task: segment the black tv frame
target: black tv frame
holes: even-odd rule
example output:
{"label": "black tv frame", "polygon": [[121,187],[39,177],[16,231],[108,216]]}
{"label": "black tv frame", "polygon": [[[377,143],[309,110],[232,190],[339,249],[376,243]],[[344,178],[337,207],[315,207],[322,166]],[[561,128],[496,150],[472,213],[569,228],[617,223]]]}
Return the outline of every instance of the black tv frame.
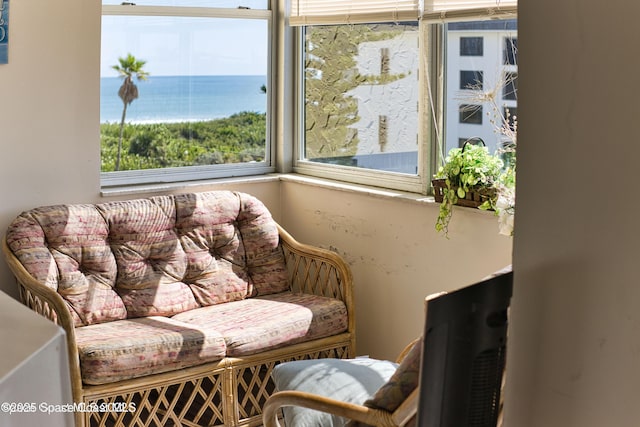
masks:
{"label": "black tv frame", "polygon": [[501,392],[506,360],[508,313],[513,286],[513,271],[501,273],[472,285],[428,300],[423,345],[417,423],[418,427],[496,427],[501,409]]}

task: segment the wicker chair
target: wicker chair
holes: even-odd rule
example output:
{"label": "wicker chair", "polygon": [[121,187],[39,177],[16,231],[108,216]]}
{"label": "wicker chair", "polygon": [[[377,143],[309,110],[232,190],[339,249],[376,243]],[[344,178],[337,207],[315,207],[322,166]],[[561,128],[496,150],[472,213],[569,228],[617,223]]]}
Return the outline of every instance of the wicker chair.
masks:
{"label": "wicker chair", "polygon": [[[317,375],[312,368],[292,369],[290,373],[285,372],[284,387],[278,387],[279,379],[274,378],[279,391],[270,396],[263,409],[263,427],[279,427],[278,410],[283,407],[298,406],[316,411],[284,412],[285,420],[292,427],[299,425],[343,425],[344,418],[350,419],[349,427],[375,426],[380,427],[397,427],[416,424],[415,419],[419,413],[421,425],[431,425],[431,418],[445,420],[446,425],[502,425],[503,396],[500,390],[504,387],[508,310],[514,276],[509,266],[473,285],[455,292],[434,294],[427,297],[425,308],[429,310],[426,320],[424,338],[414,341],[400,354],[401,363],[384,383],[381,368],[353,370],[346,361],[319,369],[321,375]],[[351,391],[354,385],[364,384],[371,385],[370,376],[376,377],[377,387],[367,387],[352,398]],[[342,418],[333,418],[325,422],[315,422],[318,413],[330,413]],[[423,356],[422,349],[430,346]],[[335,376],[343,377],[337,382]],[[273,371],[272,376],[281,374]]]}
{"label": "wicker chair", "polygon": [[[303,391],[291,390],[278,391],[269,398],[263,408],[263,427],[282,427],[279,422],[280,408],[288,406],[296,406],[316,410],[352,420],[368,425],[380,427],[399,427],[404,426],[416,416],[419,391],[417,385],[402,403],[393,411],[343,401]],[[417,357],[419,363],[422,339],[418,338],[405,347],[395,361],[400,364],[399,371],[405,364],[401,362],[408,362],[415,367],[415,360],[413,364],[407,359]]]}

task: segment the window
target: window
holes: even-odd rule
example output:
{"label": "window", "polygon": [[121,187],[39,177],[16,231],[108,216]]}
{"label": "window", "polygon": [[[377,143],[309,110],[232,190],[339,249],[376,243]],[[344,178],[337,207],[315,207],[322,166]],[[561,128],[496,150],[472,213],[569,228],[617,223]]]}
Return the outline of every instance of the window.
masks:
{"label": "window", "polygon": [[483,71],[476,71],[460,70],[460,83],[459,88],[463,90],[467,89],[476,90],[481,90],[483,87]]}
{"label": "window", "polygon": [[503,98],[506,100],[517,100],[517,76],[518,76],[517,72],[506,72],[505,74],[503,90]]}
{"label": "window", "polygon": [[504,49],[503,54],[504,60],[504,64],[509,65],[517,65],[517,56],[518,42],[517,38],[513,37],[506,37],[504,40]]}
{"label": "window", "polygon": [[517,107],[504,107],[503,110],[503,117],[505,117],[508,128],[515,131],[517,126]]}
{"label": "window", "polygon": [[464,124],[477,124],[481,125],[483,122],[483,108],[481,105],[463,104],[459,106],[459,123]]}
{"label": "window", "polygon": [[[296,141],[298,141],[294,170],[301,173],[409,191],[426,192],[433,173],[448,150],[469,139],[482,139],[493,152],[505,140],[493,126],[506,107],[516,108],[516,99],[502,99],[506,89],[499,85],[500,80],[518,71],[515,65],[504,65],[505,39],[516,40],[515,2],[507,0],[425,0],[421,19],[408,10],[424,2],[408,0],[298,0],[291,3],[290,23],[296,27],[299,56]],[[487,17],[491,20],[476,20]]]}
{"label": "window", "polygon": [[[232,1],[194,0],[136,0],[132,3],[110,0],[103,0],[101,67],[101,165],[103,186],[138,183],[163,182],[273,172],[270,131],[269,90],[270,85],[271,15],[267,0]],[[128,75],[132,77],[129,92],[121,91]]]}
{"label": "window", "polygon": [[[503,147],[509,138],[508,134],[517,104],[517,64],[504,64],[506,41],[517,41],[517,19],[494,19],[453,22],[443,25],[445,79],[443,83],[443,93],[444,113],[442,119],[444,125],[443,146],[443,156],[452,148],[458,148],[460,140],[472,136],[481,139],[493,154]],[[483,38],[484,51],[482,56],[469,56],[460,50],[461,40]],[[482,85],[467,86],[468,82],[473,78],[474,73],[481,77]],[[511,111],[511,116],[505,115],[506,111]]]}
{"label": "window", "polygon": [[304,86],[304,136],[303,157],[305,161],[411,174],[416,175],[418,164],[418,25],[396,24],[357,24],[307,27],[305,33]]}
{"label": "window", "polygon": [[484,49],[483,42],[483,37],[460,37],[460,56],[483,56]]}

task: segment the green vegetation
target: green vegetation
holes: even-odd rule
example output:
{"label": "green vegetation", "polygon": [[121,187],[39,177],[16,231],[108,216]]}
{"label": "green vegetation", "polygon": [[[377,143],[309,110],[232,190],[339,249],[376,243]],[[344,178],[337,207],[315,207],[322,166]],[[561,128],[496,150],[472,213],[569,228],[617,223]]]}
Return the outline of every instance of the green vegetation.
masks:
{"label": "green vegetation", "polygon": [[123,109],[120,126],[120,130],[117,153],[116,157],[115,170],[120,170],[122,145],[127,107],[139,96],[137,87],[133,81],[134,76],[139,80],[145,80],[149,74],[141,68],[146,64],[146,61],[138,60],[130,53],[125,57],[118,59],[119,64],[111,67],[118,72],[119,76],[123,78],[123,82],[119,89],[118,94],[123,103]]}
{"label": "green vegetation", "polygon": [[246,162],[264,160],[266,141],[266,115],[253,112],[242,112],[227,118],[207,121],[193,122],[146,124],[125,124],[122,128],[122,152],[119,170],[117,168],[120,125],[113,123],[101,124],[101,171],[131,170]]}
{"label": "green vegetation", "polygon": [[493,209],[497,200],[497,187],[502,177],[504,164],[500,157],[490,154],[486,146],[470,144],[468,140],[462,147],[450,150],[444,164],[433,178],[446,180],[446,186],[435,227],[437,231],[444,232],[448,237],[448,229],[453,211],[452,206],[458,203],[458,199],[464,199],[467,194],[474,191],[480,194],[485,202],[479,208],[484,209]]}

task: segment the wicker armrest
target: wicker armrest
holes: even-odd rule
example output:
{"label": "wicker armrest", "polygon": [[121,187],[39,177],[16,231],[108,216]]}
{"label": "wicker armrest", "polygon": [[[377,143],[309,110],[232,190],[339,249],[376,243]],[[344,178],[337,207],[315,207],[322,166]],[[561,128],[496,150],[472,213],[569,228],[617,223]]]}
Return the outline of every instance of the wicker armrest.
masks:
{"label": "wicker armrest", "polygon": [[281,427],[278,420],[278,410],[284,406],[298,406],[329,413],[377,427],[395,427],[404,426],[417,412],[418,391],[416,389],[400,406],[397,410],[392,413],[384,410],[370,408],[365,406],[345,402],[309,393],[298,391],[283,391],[275,393],[268,399],[263,408],[263,427]]}
{"label": "wicker armrest", "polygon": [[81,381],[78,352],[75,340],[75,327],[73,319],[67,305],[59,293],[36,280],[24,267],[9,248],[5,237],[2,241],[2,249],[5,255],[5,259],[17,282],[22,303],[34,311],[62,327],[66,334],[68,354],[69,358],[72,384],[74,391],[74,401],[81,402],[81,397],[78,391]]}
{"label": "wicker armrest", "polygon": [[348,330],[351,342],[349,350],[345,357],[353,357],[355,353],[355,314],[353,298],[353,282],[351,270],[342,257],[332,251],[301,243],[294,239],[288,232],[278,225],[280,240],[284,253],[291,291],[338,299],[344,302],[348,317]]}
{"label": "wicker armrest", "polygon": [[352,300],[352,275],[350,269],[344,260],[337,254],[328,250],[300,243],[281,227],[278,226],[282,245],[284,250],[292,291],[318,295],[339,299],[343,301],[350,307]]}
{"label": "wicker armrest", "polygon": [[5,254],[5,259],[16,280],[19,287],[20,297],[23,303],[34,311],[61,326],[67,334],[73,336],[74,324],[71,314],[67,305],[59,293],[41,283],[28,272],[16,257],[8,246],[6,239],[3,239],[3,250]]}
{"label": "wicker armrest", "polygon": [[417,342],[420,341],[421,337],[418,337],[409,343],[400,353],[397,357],[395,361],[397,362],[395,363],[401,363]]}
{"label": "wicker armrest", "polygon": [[4,238],[1,245],[5,255],[5,259],[17,282],[22,303],[34,311],[62,327],[65,331],[69,343],[70,357],[78,353],[75,344],[75,327],[74,322],[68,307],[64,300],[58,292],[42,284],[29,273],[15,256]]}
{"label": "wicker armrest", "polygon": [[361,405],[343,402],[333,399],[317,395],[299,391],[282,391],[273,394],[266,402],[263,409],[263,423],[264,427],[280,427],[278,420],[278,410],[284,406],[299,406],[320,411],[355,420],[368,424],[378,426],[393,427],[397,425],[392,422],[391,416],[388,412],[369,408]]}

